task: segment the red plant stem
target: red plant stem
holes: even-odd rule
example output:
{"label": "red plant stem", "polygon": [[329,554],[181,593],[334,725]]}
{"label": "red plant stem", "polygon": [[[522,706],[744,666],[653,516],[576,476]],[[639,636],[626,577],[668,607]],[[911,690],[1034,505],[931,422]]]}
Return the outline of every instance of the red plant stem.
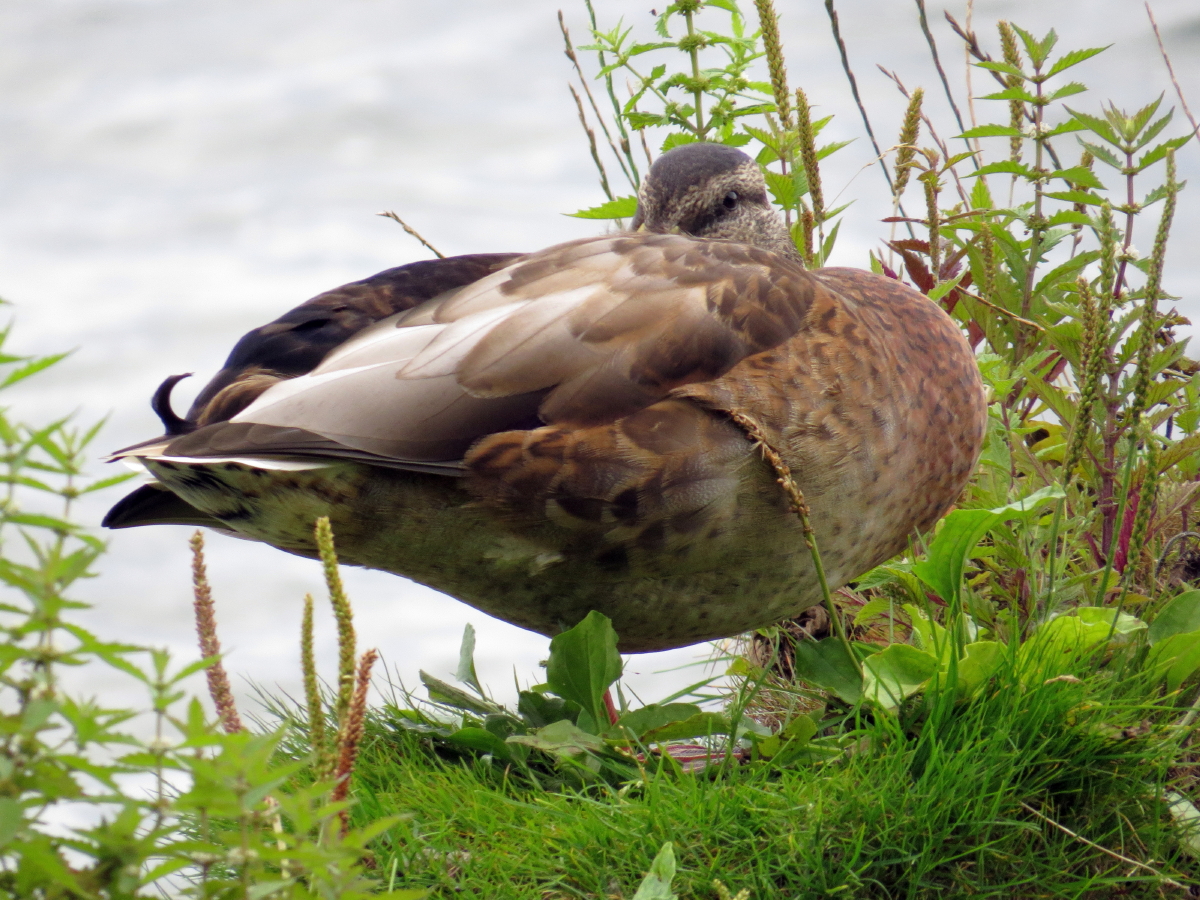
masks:
{"label": "red plant stem", "polygon": [[1131,491],[1131,495],[1128,501],[1118,540],[1118,545],[1114,560],[1114,570],[1123,574],[1127,561],[1129,545],[1134,523],[1140,500],[1140,491]]}
{"label": "red plant stem", "polygon": [[611,690],[606,689],[603,698],[610,724],[616,724],[619,718],[619,715],[611,695]]}

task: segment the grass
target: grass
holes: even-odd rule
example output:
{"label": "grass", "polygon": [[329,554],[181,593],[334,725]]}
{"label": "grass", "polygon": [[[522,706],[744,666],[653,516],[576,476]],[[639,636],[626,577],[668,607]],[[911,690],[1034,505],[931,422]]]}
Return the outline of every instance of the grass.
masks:
{"label": "grass", "polygon": [[403,822],[380,837],[375,846],[377,871],[407,888],[429,887],[435,896],[606,898],[630,896],[664,842],[673,841],[679,868],[673,888],[682,897],[716,897],[714,879],[755,898],[882,897],[1179,897],[1175,884],[1190,883],[1161,796],[1177,746],[1168,729],[1150,724],[1164,713],[1099,675],[1052,681],[1029,689],[999,682],[990,693],[939,718],[935,696],[901,714],[857,721],[853,748],[838,763],[776,767],[760,763],[686,776],[659,761],[639,781],[617,788],[600,783],[584,789],[543,790],[487,757],[447,754],[426,737],[401,728],[395,706],[372,712],[354,779],[352,816],[357,825],[400,814]]}

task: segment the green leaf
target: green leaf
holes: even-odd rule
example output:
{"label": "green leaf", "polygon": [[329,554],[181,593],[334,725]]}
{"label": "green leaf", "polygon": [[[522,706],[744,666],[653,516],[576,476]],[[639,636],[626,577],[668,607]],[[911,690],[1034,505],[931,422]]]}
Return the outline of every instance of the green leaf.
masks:
{"label": "green leaf", "polygon": [[939,663],[935,655],[905,644],[892,644],[879,653],[873,655],[864,660],[863,695],[886,708],[894,708],[907,697],[917,692],[939,670]]}
{"label": "green leaf", "polygon": [[[1052,102],[1087,91],[1087,86],[1079,82],[1071,82],[1056,89],[1047,95],[1046,99]],[[1055,127],[1044,134],[1048,137],[1070,131],[1081,130],[1084,126],[1080,123],[1070,122]]]}
{"label": "green leaf", "polygon": [[978,67],[1020,78],[1023,80],[1027,79],[1026,74],[1017,67],[1007,63],[996,61],[982,61],[974,64]]}
{"label": "green leaf", "polygon": [[702,713],[697,705],[685,703],[671,703],[666,705],[651,704],[627,713],[620,718],[616,724],[615,729],[621,731],[628,730],[639,738],[647,732],[687,720]]}
{"label": "green leaf", "polygon": [[1055,62],[1047,73],[1047,77],[1051,77],[1100,53],[1112,46],[1111,44],[1103,47],[1089,48],[1070,51],[1059,58]]}
{"label": "green leaf", "polygon": [[578,713],[578,706],[560,698],[544,694],[537,691],[520,691],[518,701],[518,712],[532,728],[540,728],[561,720],[569,720],[574,721]]}
{"label": "green leaf", "polygon": [[9,797],[0,797],[0,848],[7,847],[20,831],[24,824],[24,809],[18,801]]}
{"label": "green leaf", "polygon": [[1019,501],[991,510],[955,510],[946,517],[940,530],[930,546],[927,560],[916,562],[912,568],[913,573],[945,600],[949,601],[957,597],[965,564],[969,554],[988,531],[1000,523],[1013,519],[1027,519],[1039,513],[1046,503],[1066,496],[1060,486],[1054,485],[1043,488]]}
{"label": "green leaf", "polygon": [[521,744],[546,752],[573,756],[602,750],[605,746],[602,739],[581,729],[569,720],[561,720],[540,729],[531,735],[513,735],[505,739],[507,743]]}
{"label": "green leaf", "polygon": [[1200,590],[1192,590],[1183,593],[1172,599],[1158,614],[1150,625],[1148,632],[1149,642],[1152,646],[1175,635],[1200,630]]}
{"label": "green leaf", "polygon": [[1179,832],[1180,848],[1194,858],[1200,858],[1200,810],[1188,799],[1180,793],[1173,791],[1164,792],[1164,798],[1168,803],[1169,812]]}
{"label": "green leaf", "polygon": [[1075,166],[1054,171],[1049,174],[1049,178],[1061,178],[1074,185],[1086,187],[1103,191],[1104,186],[1090,169],[1084,166]]}
{"label": "green leaf", "polygon": [[992,174],[1012,174],[1027,177],[1032,177],[1032,173],[1028,166],[1009,160],[1005,160],[985,165],[973,173],[968,173],[974,176],[978,176]]}
{"label": "green leaf", "polygon": [[475,630],[471,624],[467,623],[464,628],[463,634],[460,646],[459,660],[455,676],[459,682],[467,684],[482,694],[482,689],[479,684],[473,658],[475,647]]}
{"label": "green leaf", "polygon": [[617,636],[608,618],[594,609],[582,622],[552,639],[547,667],[547,683],[551,691],[559,696],[576,703],[598,723],[608,722],[603,696],[608,689],[621,676],[622,664],[617,648]]}
{"label": "green leaf", "polygon": [[477,697],[432,676],[422,670],[419,674],[420,679],[427,689],[430,699],[434,702],[482,715],[497,713],[502,713],[503,709],[496,704],[483,698]]}
{"label": "green leaf", "polygon": [[1048,192],[1043,195],[1047,197],[1067,202],[1078,203],[1097,206],[1102,205],[1103,201],[1099,196],[1078,190],[1068,190],[1070,191]]}
{"label": "green leaf", "polygon": [[831,692],[845,702],[853,705],[862,697],[862,678],[847,655],[844,647],[838,639],[830,637],[819,641],[802,641],[795,646],[793,668],[797,678],[821,689]]}
{"label": "green leaf", "polygon": [[1175,691],[1193,674],[1200,668],[1200,630],[1191,632],[1173,635],[1154,645],[1147,657],[1147,668],[1161,668],[1165,676],[1168,691]]}
{"label": "green leaf", "polygon": [[999,669],[1007,650],[1006,644],[990,641],[981,641],[967,644],[963,658],[958,661],[957,684],[961,696],[970,696],[986,683]]}
{"label": "green leaf", "polygon": [[672,842],[665,842],[653,862],[649,871],[640,884],[632,900],[677,900],[677,895],[671,891],[671,884],[675,875],[676,867]]}
{"label": "green leaf", "polygon": [[1004,137],[1024,137],[1025,135],[1020,129],[1010,126],[995,124],[987,124],[970,129],[957,136],[961,138]]}
{"label": "green leaf", "polygon": [[513,753],[506,741],[490,731],[476,727],[467,727],[451,734],[446,740],[452,743],[465,748],[491,754],[505,761],[512,761]]}
{"label": "green leaf", "polygon": [[733,727],[728,718],[720,713],[710,712],[700,712],[688,718],[649,730],[642,735],[642,740],[647,743],[660,743],[670,741],[686,740],[718,734],[730,734]]}
{"label": "green leaf", "polygon": [[1110,608],[1100,607],[1077,607],[1074,612],[1086,626],[1096,626],[1106,639],[1110,633],[1114,635],[1127,635],[1147,628],[1146,623],[1134,616]]}
{"label": "green leaf", "polygon": [[605,220],[631,218],[637,213],[637,198],[633,196],[626,196],[617,198],[595,207],[578,211],[568,215],[579,218]]}

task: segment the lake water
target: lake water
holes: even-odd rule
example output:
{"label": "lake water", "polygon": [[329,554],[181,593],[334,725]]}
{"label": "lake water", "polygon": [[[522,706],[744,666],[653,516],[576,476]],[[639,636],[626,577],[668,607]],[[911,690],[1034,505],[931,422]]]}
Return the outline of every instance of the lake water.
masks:
{"label": "lake water", "polygon": [[[165,374],[195,370],[197,378],[177,391],[178,410],[217,367],[236,337],[322,290],[428,255],[396,225],[373,214],[392,208],[447,253],[533,249],[596,232],[596,225],[561,215],[603,200],[565,85],[569,74],[554,16],[559,3],[464,0],[451,4],[390,0],[6,0],[0,13],[0,293],[15,304],[15,348],[28,353],[77,348],[71,358],[5,400],[36,421],[76,410],[84,420],[110,416],[96,451],[116,448],[159,433],[146,400]],[[378,646],[399,677],[414,685],[419,667],[445,678],[453,672],[464,623],[477,628],[479,675],[502,698],[513,696],[513,683],[537,681],[548,642],[393,575],[347,572],[362,644]],[[211,535],[208,559],[229,668],[244,690],[250,681],[296,693],[300,600],[307,591],[322,597],[318,566],[263,546]],[[837,114],[825,135],[857,142],[828,161],[825,192],[857,201],[848,212],[834,263],[861,266],[884,232],[885,192],[843,78],[820,0],[778,0],[792,83],[804,85],[821,114]],[[100,575],[78,592],[95,606],[84,618],[106,637],[170,647],[183,658],[194,657],[186,528],[114,532]],[[1004,17],[1039,32],[1054,24],[1065,47],[1117,45],[1076,71],[1094,90],[1074,100],[1092,111],[1107,97],[1129,108],[1171,89],[1141,5],[1125,0],[976,2],[975,25],[993,47],[991,22]],[[945,105],[909,2],[842,0],[841,23],[865,98],[884,145],[892,143],[903,107],[876,62],[925,87],[943,120]],[[1194,0],[1160,0],[1155,9],[1185,91],[1200,113],[1200,9]],[[1181,204],[1166,285],[1186,313],[1200,313],[1199,207],[1188,193]],[[701,677],[699,668],[668,671],[708,656],[704,646],[630,659],[634,685],[647,701]],[[623,20],[650,35],[650,3],[597,1],[601,22]],[[933,3],[929,11],[947,69],[958,84],[962,55]],[[88,672],[85,686],[116,702],[139,702],[123,679]],[[1200,151],[1189,145],[1179,156],[1183,175],[1200,185]],[[324,672],[333,670],[332,624],[325,619],[318,639]],[[83,504],[84,520],[97,523],[116,493]],[[583,9],[564,10],[578,43],[586,43]],[[1006,121],[1006,112],[981,104],[981,121]],[[967,13],[961,1],[948,7],[961,22]]]}

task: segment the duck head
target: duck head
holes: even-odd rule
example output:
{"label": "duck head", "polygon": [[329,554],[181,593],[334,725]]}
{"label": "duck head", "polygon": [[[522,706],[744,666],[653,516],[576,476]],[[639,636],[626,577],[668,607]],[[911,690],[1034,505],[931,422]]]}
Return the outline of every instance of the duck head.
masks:
{"label": "duck head", "polygon": [[719,144],[698,142],[679,146],[658,158],[643,181],[638,199],[638,208],[630,229],[654,233],[678,233],[694,237],[738,242],[769,250],[795,260],[800,258],[786,226],[769,201],[765,181],[757,163],[738,149]]}

